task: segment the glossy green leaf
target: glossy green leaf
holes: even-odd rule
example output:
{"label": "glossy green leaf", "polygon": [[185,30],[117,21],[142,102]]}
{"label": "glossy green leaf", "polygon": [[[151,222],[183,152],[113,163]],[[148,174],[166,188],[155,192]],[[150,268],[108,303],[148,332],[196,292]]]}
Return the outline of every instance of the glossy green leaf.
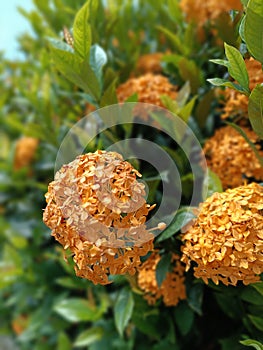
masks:
{"label": "glossy green leaf", "polygon": [[178,210],[174,217],[174,218],[171,223],[160,235],[157,239],[158,243],[163,241],[173,236],[184,226],[188,223],[195,218],[195,216],[191,210],[191,208],[183,208]]}
{"label": "glossy green leaf", "polygon": [[94,321],[100,318],[101,314],[96,308],[92,307],[91,306],[87,300],[79,298],[68,298],[70,299],[65,299],[57,303],[54,307],[54,311],[56,312],[67,320],[71,322]]}
{"label": "glossy green leaf", "polygon": [[204,291],[204,285],[200,283],[195,283],[197,284],[193,284],[189,289],[187,297],[187,300],[189,307],[199,315],[202,316],[202,307]]}
{"label": "glossy green leaf", "polygon": [[244,26],[244,36],[247,47],[249,51],[252,55],[256,59],[263,63],[263,2],[260,0],[250,0],[247,5],[245,21]]}
{"label": "glossy green leaf", "polygon": [[102,78],[102,70],[104,66],[107,62],[107,56],[105,52],[102,48],[102,47],[97,44],[94,45],[93,44],[90,50],[90,64],[91,68],[94,72],[99,82],[101,82]]}
{"label": "glossy green leaf", "polygon": [[263,344],[255,340],[251,339],[247,339],[239,342],[243,345],[252,347],[256,349],[257,350],[263,350]]}
{"label": "glossy green leaf", "polygon": [[253,129],[262,140],[263,138],[263,86],[259,85],[257,85],[252,91],[249,97],[248,111],[249,119]]}
{"label": "glossy green leaf", "polygon": [[244,90],[248,93],[250,92],[249,85],[249,79],[246,67],[245,62],[240,52],[236,48],[225,43],[224,45],[225,49],[225,53],[229,63],[228,67],[228,71],[229,73],[232,77],[234,79],[241,85]]}
{"label": "glossy green leaf", "polygon": [[88,20],[90,16],[90,6],[91,0],[88,0],[84,5],[78,12],[76,15],[73,26],[74,48],[76,52],[79,56],[82,59],[86,59],[88,57],[92,39],[91,34],[91,30],[90,25],[88,22]]}
{"label": "glossy green leaf", "polygon": [[215,174],[212,170],[208,168],[207,176],[205,177],[203,187],[203,198],[204,200],[212,195],[213,193],[218,192],[223,192],[223,189],[221,181],[217,174]]}
{"label": "glossy green leaf", "polygon": [[161,256],[161,258],[156,267],[156,277],[157,285],[160,287],[165,279],[167,274],[169,271],[171,264],[171,253],[166,253]]}
{"label": "glossy green leaf", "polygon": [[229,81],[229,80],[218,78],[211,78],[206,80],[212,84],[212,85],[217,86],[222,86],[229,87],[233,89],[238,91],[239,92],[248,96],[250,94],[247,91],[242,88],[242,86],[235,83]]}
{"label": "glossy green leaf", "polygon": [[100,340],[103,336],[103,328],[101,327],[93,327],[80,333],[76,339],[74,343],[74,346],[77,347],[84,347],[88,346],[93,343]]}
{"label": "glossy green leaf", "polygon": [[125,329],[132,315],[133,310],[134,306],[134,301],[132,292],[128,289],[127,288],[123,288],[118,295],[117,299],[114,306],[114,318],[115,324],[119,334],[122,336]]}

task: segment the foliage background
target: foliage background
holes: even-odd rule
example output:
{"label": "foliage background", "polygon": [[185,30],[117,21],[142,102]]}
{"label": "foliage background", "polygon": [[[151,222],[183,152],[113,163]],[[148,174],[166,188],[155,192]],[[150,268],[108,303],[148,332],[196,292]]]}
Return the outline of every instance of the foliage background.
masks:
{"label": "foliage background", "polygon": [[[82,347],[90,350],[117,349],[217,349],[232,350],[246,348],[238,341],[252,338],[259,342],[263,342],[263,284],[233,287],[215,286],[212,282],[208,287],[193,277],[191,271],[187,276],[187,301],[182,301],[175,307],[165,307],[161,301],[150,307],[132,282],[123,276],[112,277],[115,282],[108,287],[95,286],[89,281],[76,278],[70,258],[67,263],[63,258],[63,250],[50,236],[50,230],[42,223],[42,210],[45,206],[44,194],[49,182],[53,180],[56,155],[60,144],[69,128],[87,113],[88,106],[101,107],[117,102],[116,87],[127,79],[134,70],[139,57],[150,52],[166,52],[162,65],[163,72],[180,88],[185,87],[184,106],[192,100],[188,113],[166,99],[167,108],[182,115],[196,134],[201,144],[221,125],[219,103],[214,88],[205,80],[217,77],[224,80],[211,81],[219,85],[229,85],[228,71],[238,83],[237,89],[250,94],[244,83],[245,69],[241,70],[241,79],[237,79],[232,68],[216,65],[208,60],[225,58],[223,41],[239,49],[242,55],[248,54],[247,47],[257,60],[263,62],[258,26],[263,23],[262,12],[258,16],[254,30],[241,39],[239,29],[243,14],[234,12],[224,16],[215,24],[207,23],[204,40],[197,40],[197,29],[194,23],[187,22],[176,0],[158,1],[138,1],[136,7],[132,1],[107,1],[106,11],[101,1],[65,0],[42,1],[34,0],[35,9],[29,12],[19,9],[31,24],[34,34],[25,33],[20,36],[19,44],[26,57],[25,61],[8,61],[2,57],[0,65],[1,78],[0,115],[0,281],[0,332],[11,336],[19,349],[49,349],[64,350]],[[84,4],[88,8],[88,25],[84,36],[89,45],[98,44],[92,48],[93,59],[86,66],[80,64],[80,56],[87,52],[73,53],[63,40],[63,28],[72,28],[75,16]],[[17,141],[23,136],[29,136],[37,139],[39,143],[32,163],[15,170],[16,148]],[[178,225],[176,219],[167,238],[157,245],[165,255],[178,249],[177,241]],[[189,170],[182,162],[180,170],[186,204],[189,197]],[[209,183],[210,193],[223,190],[217,176],[210,176]],[[101,135],[100,140],[88,146],[88,152],[107,144],[109,135]],[[262,123],[253,115],[249,115],[256,130],[262,137]],[[251,99],[258,108],[260,98],[254,94]],[[236,66],[229,53],[227,59],[235,70]],[[121,139],[121,134],[110,132],[115,140]],[[254,13],[252,6],[247,12],[247,22],[251,21],[249,11]],[[157,274],[164,275],[169,267],[167,266]],[[256,348],[261,349],[260,343],[252,342]],[[212,35],[211,27],[218,30]]]}

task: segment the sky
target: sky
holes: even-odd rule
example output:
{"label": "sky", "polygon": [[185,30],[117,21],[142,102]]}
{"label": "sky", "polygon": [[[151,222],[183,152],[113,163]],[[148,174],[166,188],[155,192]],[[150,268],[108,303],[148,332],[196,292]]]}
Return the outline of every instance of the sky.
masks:
{"label": "sky", "polygon": [[0,51],[4,51],[5,58],[12,59],[22,58],[21,52],[19,54],[16,38],[19,34],[30,30],[30,26],[27,21],[18,11],[16,7],[18,6],[22,7],[27,10],[33,9],[33,0],[2,0],[0,3]]}

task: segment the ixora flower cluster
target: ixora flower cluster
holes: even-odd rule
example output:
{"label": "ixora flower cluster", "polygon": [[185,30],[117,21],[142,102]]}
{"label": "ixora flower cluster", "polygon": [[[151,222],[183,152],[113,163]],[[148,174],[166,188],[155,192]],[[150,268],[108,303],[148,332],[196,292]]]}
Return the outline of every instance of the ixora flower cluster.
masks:
{"label": "ixora flower cluster", "polygon": [[263,271],[263,187],[255,183],[251,184],[228,190],[222,193],[215,193],[202,204],[200,206],[200,212],[195,222],[182,236],[182,240],[184,244],[182,248],[183,255],[181,260],[187,265],[186,270],[190,268],[191,262],[195,262],[194,273],[195,277],[200,278],[207,284],[210,278],[216,285],[220,281],[226,285],[236,285],[240,280],[246,285],[256,282],[260,280],[260,275]]}
{"label": "ixora flower cluster", "polygon": [[163,298],[163,301],[166,306],[173,306],[177,305],[180,300],[186,299],[185,274],[185,267],[180,261],[180,257],[176,254],[172,254],[171,259],[172,270],[166,274],[165,278],[159,287],[156,278],[156,271],[157,265],[161,259],[160,251],[154,251],[148,259],[139,267],[138,272],[138,285],[144,293],[144,297],[150,305],[155,304],[158,299]]}
{"label": "ixora flower cluster", "polygon": [[[259,180],[263,180],[263,169],[254,152],[242,135],[231,126],[225,126],[227,127],[222,127],[216,130],[215,134],[206,142],[203,149],[206,157],[206,161],[211,170],[217,174],[221,181],[224,189],[232,188],[240,186],[244,183],[244,180],[254,179]],[[250,129],[246,127],[242,127],[243,130],[251,141],[253,142],[258,149],[259,154],[263,157],[263,152],[257,144],[259,141],[259,137]]]}
{"label": "ixora flower cluster", "polygon": [[[138,181],[136,177],[141,175],[128,162],[124,161],[121,155],[114,152],[98,151],[78,156],[73,162],[63,166],[56,174],[54,181],[49,184],[48,191],[46,195],[47,206],[44,212],[43,219],[45,224],[52,229],[52,235],[62,244],[65,249],[69,248],[74,256],[76,275],[90,280],[94,283],[106,284],[110,283],[108,278],[109,274],[135,274],[136,270],[141,264],[140,257],[153,250],[153,229],[147,231],[146,224],[147,213],[155,207],[146,203],[144,185]],[[160,223],[156,229],[164,229],[165,225]]]}

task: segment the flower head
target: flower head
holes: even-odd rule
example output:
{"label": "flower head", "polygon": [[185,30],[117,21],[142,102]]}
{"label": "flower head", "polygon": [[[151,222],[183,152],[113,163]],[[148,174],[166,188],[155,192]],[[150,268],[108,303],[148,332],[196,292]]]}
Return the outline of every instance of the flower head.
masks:
{"label": "flower head", "polygon": [[[230,126],[227,126],[216,130],[215,134],[205,143],[204,152],[206,156],[207,164],[211,169],[214,172],[218,175],[223,185],[224,189],[236,187],[242,185],[245,179],[253,178],[257,180],[263,180],[263,169],[260,164],[253,151],[242,135],[239,134],[235,129]],[[247,128],[243,128],[249,139],[256,144],[258,137],[254,132]],[[263,156],[263,151],[258,152]]]}
{"label": "flower head", "polygon": [[162,68],[160,63],[163,56],[163,53],[157,52],[155,53],[146,54],[141,56],[140,56],[136,65],[136,71],[141,74],[152,73],[156,74],[161,72]]}
{"label": "flower head", "polygon": [[194,270],[195,277],[202,278],[206,284],[210,278],[216,285],[220,281],[226,285],[236,285],[238,281],[242,281],[245,285],[256,282],[260,280],[259,276],[263,271],[263,187],[255,183],[228,190],[222,193],[215,193],[203,203],[199,207],[200,211],[195,223],[183,234],[182,239],[184,243],[182,249],[183,255],[181,260],[187,264],[187,270],[189,269],[192,261],[196,263]]}
{"label": "flower head", "polygon": [[178,304],[179,300],[187,299],[186,298],[185,278],[184,273],[185,269],[180,260],[179,255],[173,254],[171,259],[171,263],[173,267],[171,272],[168,272],[165,278],[160,287],[158,286],[156,278],[156,271],[157,265],[161,258],[161,257],[158,251],[154,251],[151,255],[142,265],[138,270],[138,284],[141,289],[145,292],[144,297],[150,305],[154,304],[158,299],[162,297],[165,305],[170,306],[174,306]]}
{"label": "flower head", "polygon": [[202,27],[208,20],[212,21],[216,19],[221,13],[227,12],[233,9],[236,10],[242,10],[242,5],[240,0],[223,0],[219,1],[215,0],[208,0],[204,1],[200,0],[181,0],[180,5],[182,10],[186,15],[188,21],[193,21],[198,24],[199,27]]}
{"label": "flower head", "polygon": [[[137,78],[131,78],[126,82],[120,85],[117,90],[117,96],[120,103],[124,102],[127,98],[136,93],[138,94],[138,102],[151,104],[159,106],[164,108],[161,98],[162,95],[168,95],[171,99],[175,99],[177,95],[177,87],[169,82],[168,78],[161,75],[156,75],[148,73]],[[139,109],[137,114],[142,118],[146,120],[149,118],[149,108],[142,108],[142,106],[138,105]]]}
{"label": "flower head", "polygon": [[69,248],[73,252],[77,275],[91,280],[95,283],[105,284],[109,283],[108,274],[114,274],[135,273],[137,267],[141,264],[140,257],[145,255],[153,249],[153,241],[154,235],[146,229],[146,218],[150,210],[154,207],[146,203],[144,185],[136,180],[136,176],[140,176],[139,172],[132,167],[130,163],[124,161],[120,154],[113,152],[98,151],[79,156],[72,162],[63,166],[60,171],[56,173],[55,180],[50,183],[46,196],[47,206],[44,212],[43,219],[46,225],[52,229],[52,235],[63,245],[65,249]]}
{"label": "flower head", "polygon": [[31,164],[32,161],[35,155],[37,147],[38,147],[39,140],[35,138],[31,137],[23,137],[17,141],[15,149],[14,168],[16,170],[18,170]]}

